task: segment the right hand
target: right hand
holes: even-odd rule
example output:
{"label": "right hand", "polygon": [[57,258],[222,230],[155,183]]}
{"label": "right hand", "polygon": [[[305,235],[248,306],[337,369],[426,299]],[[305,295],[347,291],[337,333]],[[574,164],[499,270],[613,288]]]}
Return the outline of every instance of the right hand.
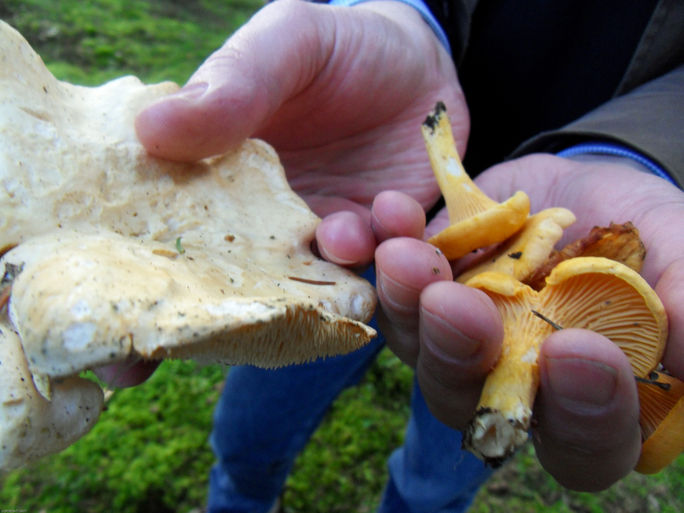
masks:
{"label": "right hand", "polygon": [[138,135],[150,154],[167,159],[190,161],[227,151],[251,136],[263,139],[275,147],[284,165],[291,186],[321,218],[345,210],[343,221],[323,223],[316,238],[324,258],[351,267],[371,262],[375,246],[368,210],[376,194],[389,189],[405,192],[427,209],[440,197],[420,136],[420,124],[439,99],[448,106],[460,148],[463,152],[469,128],[468,114],[452,61],[416,10],[400,3],[368,2],[349,8],[289,0],[282,0],[266,5],[200,66],[179,92],[162,99],[141,112],[136,123]]}
{"label": "right hand", "polygon": [[[227,151],[253,135],[273,144],[282,160],[291,186],[323,220],[316,231],[317,248],[325,259],[354,269],[371,263],[378,240],[408,231],[402,220],[433,206],[440,194],[426,155],[419,126],[438,100],[446,103],[460,151],[464,152],[470,119],[451,58],[418,13],[411,7],[395,2],[368,2],[352,7],[338,7],[291,0],[281,0],[266,5],[201,65],[183,88],[146,108],[135,120],[138,136],[151,155],[172,160],[191,161]],[[398,190],[409,196],[410,202],[378,201],[371,214],[374,196],[385,190]],[[408,234],[422,237],[421,222]],[[136,380],[118,380],[119,385],[136,384]]]}

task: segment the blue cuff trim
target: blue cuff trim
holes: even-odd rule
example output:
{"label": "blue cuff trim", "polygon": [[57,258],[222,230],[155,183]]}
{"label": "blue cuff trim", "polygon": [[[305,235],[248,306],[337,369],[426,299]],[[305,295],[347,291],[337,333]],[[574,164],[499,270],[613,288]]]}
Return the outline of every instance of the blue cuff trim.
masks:
{"label": "blue cuff trim", "polygon": [[624,146],[612,143],[598,142],[593,142],[589,143],[581,143],[561,151],[555,155],[565,158],[583,154],[591,154],[608,155],[629,158],[637,162],[645,167],[652,173],[664,179],[677,186],[677,184],[674,180],[660,165],[641,154]]}
{"label": "blue cuff trim", "polygon": [[[418,11],[433,31],[445,49],[451,54],[451,48],[445,32],[430,10],[422,0],[393,0],[409,5]],[[328,5],[347,6],[351,6],[373,0],[329,0]]]}

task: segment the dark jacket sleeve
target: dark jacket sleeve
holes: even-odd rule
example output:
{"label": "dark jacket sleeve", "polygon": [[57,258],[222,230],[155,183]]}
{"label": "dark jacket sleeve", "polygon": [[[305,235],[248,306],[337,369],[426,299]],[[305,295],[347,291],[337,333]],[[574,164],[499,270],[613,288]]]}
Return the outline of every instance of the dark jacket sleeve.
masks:
{"label": "dark jacket sleeve", "polygon": [[449,40],[451,46],[453,59],[456,64],[460,63],[467,46],[473,13],[479,0],[423,0],[426,5],[431,11],[444,30]]}
{"label": "dark jacket sleeve", "polygon": [[560,129],[542,133],[525,142],[515,151],[513,157],[535,152],[556,152],[579,142],[592,141],[608,141],[624,145],[643,154],[661,165],[680,186],[684,186],[684,65],[663,76],[641,86],[627,94],[615,98],[577,120]]}

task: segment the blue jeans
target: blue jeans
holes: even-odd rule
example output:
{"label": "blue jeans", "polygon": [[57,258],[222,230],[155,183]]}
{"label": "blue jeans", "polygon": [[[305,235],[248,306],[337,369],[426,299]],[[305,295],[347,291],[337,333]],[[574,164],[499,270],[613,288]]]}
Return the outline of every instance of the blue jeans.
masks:
{"label": "blue jeans", "polygon": [[[211,470],[208,503],[208,513],[266,513],[279,495],[295,459],[321,421],[329,406],[342,390],[358,383],[385,343],[380,336],[366,346],[351,354],[302,365],[270,370],[240,365],[230,369],[221,398],[215,411],[211,442],[218,461]],[[490,470],[470,453],[461,451],[461,433],[447,427],[431,416],[418,387],[414,385],[411,416],[407,429],[403,446],[392,453],[388,464],[390,477],[379,509],[380,513],[461,513],[467,509],[479,487],[490,476]]]}

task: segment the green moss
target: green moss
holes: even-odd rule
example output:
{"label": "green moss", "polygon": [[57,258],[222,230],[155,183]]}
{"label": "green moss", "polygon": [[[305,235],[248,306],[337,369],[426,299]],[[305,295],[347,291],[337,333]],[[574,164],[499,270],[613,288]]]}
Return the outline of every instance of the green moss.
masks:
{"label": "green moss", "polygon": [[87,435],[62,453],[47,458],[29,467],[12,472],[4,479],[0,500],[3,507],[21,508],[31,511],[87,511],[91,512],[178,511],[189,510],[203,503],[205,499],[208,474],[213,458],[208,443],[213,407],[218,397],[225,372],[224,368],[217,366],[201,368],[190,362],[165,362],[147,383],[134,388],[114,391],[94,429]]}
{"label": "green moss", "polygon": [[50,66],[51,70],[60,78],[85,85],[94,85],[123,74],[134,74],[149,82],[172,80],[183,83],[210,53],[223,44],[227,36],[248,19],[261,4],[258,0],[244,0],[240,2],[194,1],[95,0],[90,2],[71,0],[56,2],[41,0],[5,0],[1,12],[4,20],[16,26]]}
{"label": "green moss", "polygon": [[412,373],[385,349],[363,380],[358,386],[345,390],[335,403],[320,428],[314,435],[310,444],[297,461],[293,472],[286,485],[284,500],[286,512],[335,513],[375,511],[387,477],[386,461],[392,450],[401,445],[408,416]]}

